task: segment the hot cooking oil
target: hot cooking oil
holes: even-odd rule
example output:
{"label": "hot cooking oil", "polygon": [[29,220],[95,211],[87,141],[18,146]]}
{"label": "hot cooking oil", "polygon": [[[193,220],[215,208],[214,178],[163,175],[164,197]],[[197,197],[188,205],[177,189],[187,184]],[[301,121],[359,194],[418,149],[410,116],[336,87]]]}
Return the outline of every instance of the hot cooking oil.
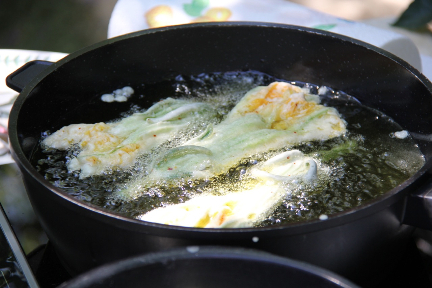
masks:
{"label": "hot cooking oil", "polygon": [[[33,161],[39,172],[49,181],[75,198],[91,204],[128,217],[133,217],[159,207],[184,202],[199,194],[206,193],[221,194],[229,192],[246,190],[255,185],[257,180],[250,176],[250,170],[261,162],[281,152],[296,149],[313,158],[319,163],[318,179],[313,183],[291,182],[283,183],[286,195],[274,213],[257,225],[261,226],[276,225],[318,218],[323,215],[329,215],[362,205],[398,186],[422,167],[424,158],[415,142],[404,129],[389,117],[374,109],[364,106],[354,98],[326,87],[320,87],[312,84],[294,83],[313,94],[319,94],[324,105],[335,107],[347,124],[347,133],[342,136],[323,141],[313,141],[247,157],[224,173],[202,180],[178,179],[174,181],[159,181],[148,187],[133,187],[136,193],[132,200],[125,200],[116,196],[118,191],[127,186],[130,180],[148,175],[151,162],[168,150],[200,134],[209,123],[203,122],[192,123],[174,138],[140,156],[133,167],[127,170],[109,169],[103,175],[80,179],[79,172],[69,172],[66,167],[66,163],[76,156],[80,149],[76,147],[65,152],[53,149],[40,149],[37,154],[39,159]],[[150,92],[157,91],[159,85],[171,87],[172,95],[178,98],[188,98],[212,104],[218,112],[211,124],[218,125],[246,92],[257,86],[281,80],[258,72],[239,72],[237,73],[226,73],[204,74],[196,76],[179,76],[174,80],[147,86]],[[141,104],[138,97],[131,105],[134,112],[140,110]],[[113,119],[131,114],[125,113],[121,115],[113,115]]]}

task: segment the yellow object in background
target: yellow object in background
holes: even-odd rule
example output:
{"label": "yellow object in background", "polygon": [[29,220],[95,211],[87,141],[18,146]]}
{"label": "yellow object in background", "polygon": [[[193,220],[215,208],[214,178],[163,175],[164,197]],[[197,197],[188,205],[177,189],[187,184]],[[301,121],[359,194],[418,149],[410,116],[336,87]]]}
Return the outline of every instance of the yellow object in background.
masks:
{"label": "yellow object in background", "polygon": [[181,7],[166,5],[167,4],[153,6],[143,14],[149,28],[154,28],[172,25],[201,22],[228,21],[232,14],[230,9],[223,7],[210,7],[210,0],[193,0],[192,3],[185,4]]}
{"label": "yellow object in background", "polygon": [[207,22],[222,21],[226,21],[230,18],[232,13],[231,12],[228,8],[218,7],[217,7],[209,9],[204,16],[199,17],[193,20],[193,22]]}
{"label": "yellow object in background", "polygon": [[145,17],[148,25],[150,28],[154,28],[159,27],[172,25],[173,19],[173,12],[171,8],[169,6],[165,5],[158,5],[149,10],[145,13]]}

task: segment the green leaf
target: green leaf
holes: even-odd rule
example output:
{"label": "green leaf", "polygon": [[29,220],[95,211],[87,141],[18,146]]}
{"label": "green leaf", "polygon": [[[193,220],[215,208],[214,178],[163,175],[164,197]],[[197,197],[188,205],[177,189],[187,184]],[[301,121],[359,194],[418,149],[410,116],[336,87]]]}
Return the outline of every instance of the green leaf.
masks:
{"label": "green leaf", "polygon": [[184,11],[189,15],[195,17],[201,16],[202,11],[209,5],[209,0],[192,0],[192,3],[184,4],[183,7]]}
{"label": "green leaf", "polygon": [[336,24],[322,24],[320,25],[316,25],[311,28],[313,28],[323,30],[330,30],[338,25]]}
{"label": "green leaf", "polygon": [[414,30],[425,29],[428,22],[432,21],[432,0],[416,0],[411,3],[407,9],[402,13],[397,21],[392,25],[394,26]]}

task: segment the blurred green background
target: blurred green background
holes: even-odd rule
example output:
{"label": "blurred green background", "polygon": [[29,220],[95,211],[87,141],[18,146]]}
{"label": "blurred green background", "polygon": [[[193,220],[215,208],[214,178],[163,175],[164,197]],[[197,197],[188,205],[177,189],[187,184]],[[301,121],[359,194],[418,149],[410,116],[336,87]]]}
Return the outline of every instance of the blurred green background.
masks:
{"label": "blurred green background", "polygon": [[107,38],[107,30],[110,17],[117,0],[0,0],[0,49],[6,48],[36,50],[52,51],[70,53],[84,47]]}

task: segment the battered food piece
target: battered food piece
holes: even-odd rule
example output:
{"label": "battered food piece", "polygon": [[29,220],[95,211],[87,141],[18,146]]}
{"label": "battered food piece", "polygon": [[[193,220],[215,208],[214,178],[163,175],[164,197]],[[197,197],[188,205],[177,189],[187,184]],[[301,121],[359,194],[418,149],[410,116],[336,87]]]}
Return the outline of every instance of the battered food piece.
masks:
{"label": "battered food piece", "polygon": [[[237,228],[252,227],[256,223],[261,221],[270,214],[280,203],[284,197],[290,191],[286,191],[282,184],[284,182],[291,181],[306,182],[310,183],[317,179],[317,164],[312,158],[304,156],[300,151],[296,150],[286,152],[282,153],[268,160],[258,167],[253,169],[252,174],[259,180],[259,184],[248,190],[234,192],[230,192],[222,196],[209,194],[203,195],[199,195],[184,203],[158,208],[137,217],[138,219],[146,221],[170,225],[203,228]],[[224,194],[220,190],[219,193]]]}
{"label": "battered food piece", "polygon": [[168,98],[157,103],[143,113],[136,113],[118,122],[110,123],[82,124],[74,124],[64,127],[43,140],[42,145],[61,150],[71,149],[74,145],[78,145],[81,150],[77,156],[70,161],[67,165],[69,171],[80,171],[80,178],[85,178],[94,175],[99,175],[108,169],[113,168],[127,169],[134,164],[138,156],[172,138],[180,131],[200,119],[205,120],[214,117],[215,111],[210,105],[186,100]]}
{"label": "battered food piece", "polygon": [[208,178],[224,172],[235,165],[243,158],[271,150],[315,140],[324,140],[339,136],[346,132],[346,125],[335,108],[320,105],[319,96],[306,94],[301,88],[284,82],[275,82],[267,86],[260,86],[249,91],[231,111],[221,123],[214,126],[210,125],[202,134],[167,152],[153,162],[147,179],[153,180],[186,178],[199,179]]}

